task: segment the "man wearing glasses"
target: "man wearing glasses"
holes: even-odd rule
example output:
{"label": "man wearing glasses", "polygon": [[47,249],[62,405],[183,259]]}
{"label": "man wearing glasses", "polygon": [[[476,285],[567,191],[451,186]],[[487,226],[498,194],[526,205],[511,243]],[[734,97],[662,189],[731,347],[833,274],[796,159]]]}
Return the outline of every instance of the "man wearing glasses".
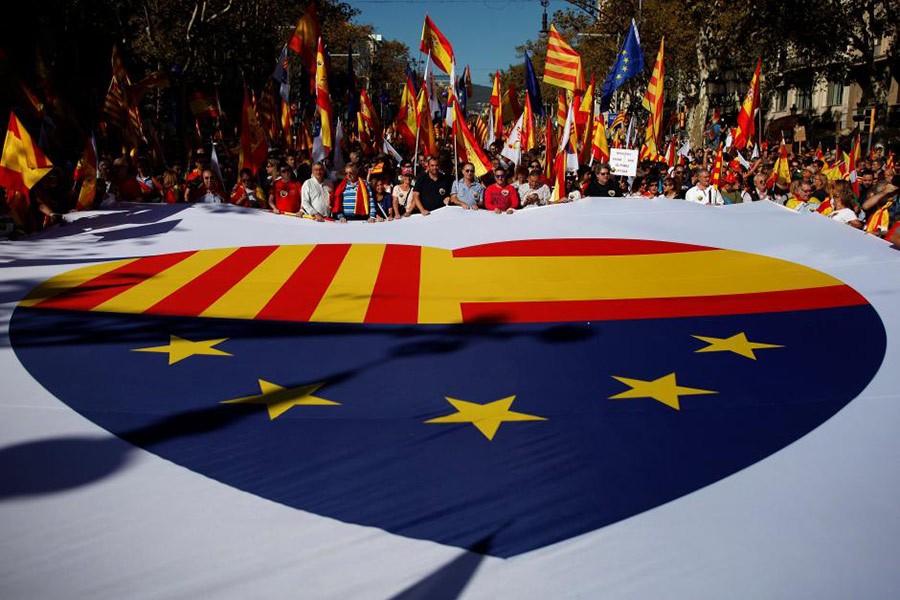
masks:
{"label": "man wearing glasses", "polygon": [[710,172],[706,169],[700,169],[697,174],[697,184],[689,189],[685,195],[685,200],[699,204],[710,205],[720,205],[724,204],[724,200],[716,187],[710,185]]}
{"label": "man wearing glasses", "polygon": [[453,182],[451,190],[450,202],[465,209],[477,210],[483,201],[485,187],[480,181],[475,178],[475,169],[472,163],[467,162],[462,165],[462,178]]}
{"label": "man wearing glasses", "polygon": [[801,180],[793,180],[791,187],[791,197],[785,202],[785,207],[798,212],[805,212],[803,211],[815,212],[819,205],[818,201],[811,200],[812,188],[812,184]]}
{"label": "man wearing glasses", "polygon": [[512,214],[515,209],[519,207],[519,199],[517,191],[515,187],[507,182],[507,173],[501,168],[494,170],[494,183],[487,187],[484,194],[484,205],[487,210],[491,210],[497,214],[505,213]]}
{"label": "man wearing glasses", "polygon": [[412,196],[413,205],[423,216],[427,216],[431,211],[436,210],[450,203],[452,183],[451,178],[439,172],[439,160],[434,157],[430,157],[427,162],[425,173],[419,175],[414,186]]}
{"label": "man wearing glasses", "polygon": [[279,178],[275,180],[271,188],[268,199],[268,203],[270,207],[275,214],[281,214],[298,215],[301,209],[301,187],[299,183],[293,180],[293,170],[286,164],[280,164],[278,168]]}
{"label": "man wearing glasses", "polygon": [[603,162],[598,169],[596,182],[591,182],[587,190],[582,190],[586,198],[588,195],[602,197],[624,197],[623,193],[611,175],[609,164]]}
{"label": "man wearing glasses", "polygon": [[371,223],[382,218],[376,216],[374,193],[366,181],[358,178],[359,170],[355,164],[349,162],[344,169],[345,177],[338,185],[334,191],[331,211],[335,218],[344,224],[349,220],[364,220]]}

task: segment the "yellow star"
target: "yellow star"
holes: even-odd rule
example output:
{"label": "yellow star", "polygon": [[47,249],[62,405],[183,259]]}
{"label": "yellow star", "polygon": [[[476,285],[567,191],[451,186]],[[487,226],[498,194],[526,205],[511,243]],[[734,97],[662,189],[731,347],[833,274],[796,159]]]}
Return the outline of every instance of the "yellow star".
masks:
{"label": "yellow star", "polygon": [[626,57],[626,58],[623,59],[623,63],[626,64],[628,63],[630,59]]}
{"label": "yellow star", "polygon": [[709,344],[709,345],[695,351],[697,353],[730,351],[745,357],[755,360],[757,360],[753,350],[785,347],[781,345],[752,342],[748,340],[743,331],[728,338],[723,338],[707,337],[694,335],[693,337]]}
{"label": "yellow star", "polygon": [[613,378],[629,386],[631,389],[608,398],[611,399],[651,398],[680,411],[679,395],[688,395],[718,394],[714,391],[685,387],[677,385],[675,373],[671,373],[655,380],[649,381],[613,376]]}
{"label": "yellow star", "polygon": [[458,412],[453,414],[428,420],[424,423],[471,423],[489,440],[493,439],[501,423],[515,421],[541,421],[547,418],[511,411],[509,409],[516,396],[513,395],[487,404],[478,404],[461,400],[445,397]]}
{"label": "yellow star", "polygon": [[169,355],[168,365],[171,365],[192,356],[198,355],[219,356],[233,356],[232,354],[213,348],[217,345],[227,340],[229,338],[214,339],[210,340],[194,341],[187,340],[174,335],[170,335],[170,342],[168,345],[135,349],[131,350],[137,352],[142,352],[165,353]]}
{"label": "yellow star", "polygon": [[623,65],[621,69],[623,72],[627,72],[628,71],[628,67],[625,65]]}
{"label": "yellow star", "polygon": [[323,386],[323,382],[292,388],[286,388],[258,378],[258,383],[261,391],[259,395],[248,396],[224,401],[220,403],[235,404],[257,404],[266,405],[271,420],[275,419],[294,406],[327,405],[340,405],[340,403],[324,399],[313,395],[316,390]]}
{"label": "yellow star", "polygon": [[627,55],[627,50],[624,50],[624,48],[621,52],[622,56]]}

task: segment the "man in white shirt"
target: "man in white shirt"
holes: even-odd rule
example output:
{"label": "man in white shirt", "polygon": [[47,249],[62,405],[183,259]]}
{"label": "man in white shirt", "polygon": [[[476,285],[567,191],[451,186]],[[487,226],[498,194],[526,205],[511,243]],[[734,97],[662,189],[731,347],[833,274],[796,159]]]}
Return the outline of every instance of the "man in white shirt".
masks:
{"label": "man in white shirt", "polygon": [[540,182],[541,171],[534,170],[529,173],[527,182],[518,187],[518,192],[521,202],[523,208],[535,206],[543,206],[549,203],[551,192],[549,186]]}
{"label": "man in white shirt", "polygon": [[706,205],[720,205],[724,204],[724,200],[716,187],[710,185],[710,175],[709,171],[705,169],[701,169],[697,175],[697,184],[686,192],[685,199],[688,201]]}
{"label": "man in white shirt", "polygon": [[302,210],[304,214],[318,221],[324,221],[325,218],[330,216],[329,208],[330,206],[331,190],[325,179],[325,166],[320,162],[315,162],[312,167],[312,176],[303,183],[301,190],[301,200]]}

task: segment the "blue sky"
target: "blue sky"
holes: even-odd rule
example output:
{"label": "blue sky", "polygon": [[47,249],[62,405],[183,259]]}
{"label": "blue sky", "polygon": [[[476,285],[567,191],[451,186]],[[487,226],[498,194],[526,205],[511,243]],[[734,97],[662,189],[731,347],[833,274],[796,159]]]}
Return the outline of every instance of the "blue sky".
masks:
{"label": "blue sky", "polygon": [[[356,17],[355,22],[372,24],[377,32],[386,38],[398,40],[408,44],[412,58],[424,57],[418,50],[424,16],[428,14],[452,45],[460,75],[465,64],[470,64],[473,80],[475,84],[490,85],[493,72],[521,60],[517,58],[515,48],[530,39],[537,39],[541,25],[542,8],[538,0],[347,0],[362,13]],[[554,11],[573,7],[565,1],[551,0],[547,10],[550,21]]]}

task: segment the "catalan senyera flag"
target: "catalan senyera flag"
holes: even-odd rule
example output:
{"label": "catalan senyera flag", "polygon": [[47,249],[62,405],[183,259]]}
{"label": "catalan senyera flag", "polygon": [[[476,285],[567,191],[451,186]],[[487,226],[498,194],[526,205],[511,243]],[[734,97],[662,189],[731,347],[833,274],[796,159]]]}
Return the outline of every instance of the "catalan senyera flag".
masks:
{"label": "catalan senyera flag", "polygon": [[642,102],[643,107],[650,112],[645,131],[645,141],[647,158],[654,160],[659,159],[659,143],[662,127],[664,95],[664,44],[665,38],[662,38],[657,56],[646,92]]}
{"label": "catalan senyera flag", "polygon": [[423,85],[419,91],[417,111],[418,113],[418,123],[419,144],[425,154],[429,156],[437,156],[437,152],[436,137],[429,102],[427,87]]}
{"label": "catalan senyera flag", "polygon": [[321,122],[321,137],[326,156],[330,152],[333,147],[333,111],[329,89],[327,67],[323,45],[321,36],[318,41],[316,60],[316,100]]}
{"label": "catalan senyera flag", "polygon": [[732,146],[741,151],[753,137],[755,129],[755,115],[759,105],[760,94],[759,85],[759,81],[761,69],[761,58],[759,58],[755,71],[748,90],[737,118],[737,127]]}
{"label": "catalan senyera flag", "polygon": [[594,119],[593,133],[591,147],[591,154],[593,161],[602,163],[609,161],[610,157],[609,147],[606,136],[604,118],[601,116]]}
{"label": "catalan senyera flag", "polygon": [[677,160],[677,156],[676,139],[674,135],[670,139],[665,156],[665,161],[668,167],[671,168],[675,167]]}
{"label": "catalan senyera flag", "polygon": [[0,184],[12,193],[19,192],[26,196],[31,188],[52,169],[53,165],[43,152],[37,145],[16,115],[11,111],[8,127],[0,161]]}
{"label": "catalan senyera flag", "polygon": [[321,29],[316,10],[316,2],[310,2],[306,10],[299,20],[288,41],[288,47],[299,56],[302,63],[311,77],[316,71],[317,42],[321,36]]}
{"label": "catalan senyera flag", "polygon": [[584,90],[585,86],[581,57],[562,37],[556,29],[555,25],[551,25],[547,45],[547,50],[543,82],[552,85],[574,92]]}
{"label": "catalan senyera flag", "polygon": [[561,131],[564,126],[568,112],[568,103],[566,93],[561,90],[558,94],[557,111],[556,118],[557,126]]}
{"label": "catalan senyera flag", "polygon": [[575,118],[577,135],[579,142],[579,161],[586,164],[590,159],[592,143],[592,129],[594,113],[594,77],[592,73],[591,79],[584,96],[578,104]]}
{"label": "catalan senyera flag", "polygon": [[407,81],[401,94],[400,105],[396,122],[396,129],[402,139],[408,150],[413,151],[416,145],[416,133],[418,129],[418,114],[416,96],[411,76],[407,76]]}
{"label": "catalan senyera flag", "polygon": [[95,139],[93,133],[86,140],[85,149],[80,163],[81,177],[81,186],[76,203],[76,210],[86,210],[90,208],[95,198],[97,186],[96,182],[97,178],[98,162],[98,158]]}
{"label": "catalan senyera flag", "polygon": [[574,107],[570,104],[562,134],[560,137],[558,151],[553,164],[554,168],[553,179],[555,183],[551,196],[550,202],[559,202],[565,195],[565,173],[569,170],[574,170],[578,168],[577,157],[574,162],[575,164],[570,166],[570,157],[574,157],[575,153],[574,126]]}
{"label": "catalan senyera flag", "polygon": [[710,175],[710,185],[717,187],[719,186],[722,179],[723,163],[723,147],[721,143],[718,148]]}
{"label": "catalan senyera flag", "polygon": [[472,163],[475,169],[475,173],[477,177],[481,177],[490,171],[491,164],[480,144],[468,126],[462,113],[459,103],[453,103],[452,109],[455,113],[453,119],[453,130],[458,153],[460,159]]}
{"label": "catalan senyera flag", "polygon": [[191,113],[195,116],[203,116],[213,118],[220,117],[217,105],[209,96],[199,91],[195,91],[190,96],[188,102]]}
{"label": "catalan senyera flag", "polygon": [[436,26],[429,16],[426,14],[423,27],[420,45],[420,51],[424,53],[430,53],[432,60],[436,66],[446,73],[450,73],[451,65],[455,60],[452,47],[449,42]]}

